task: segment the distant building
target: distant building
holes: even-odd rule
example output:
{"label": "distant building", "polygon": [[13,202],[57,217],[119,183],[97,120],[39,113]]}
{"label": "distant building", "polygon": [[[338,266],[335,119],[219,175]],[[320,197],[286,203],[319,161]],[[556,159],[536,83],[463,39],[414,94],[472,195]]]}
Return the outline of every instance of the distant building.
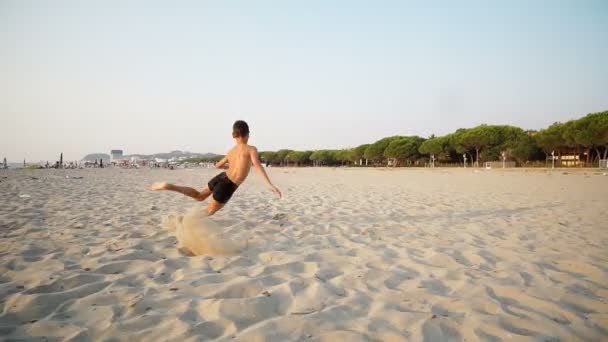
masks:
{"label": "distant building", "polygon": [[122,159],[123,157],[123,150],[111,150],[110,155],[110,161],[112,162],[116,160]]}

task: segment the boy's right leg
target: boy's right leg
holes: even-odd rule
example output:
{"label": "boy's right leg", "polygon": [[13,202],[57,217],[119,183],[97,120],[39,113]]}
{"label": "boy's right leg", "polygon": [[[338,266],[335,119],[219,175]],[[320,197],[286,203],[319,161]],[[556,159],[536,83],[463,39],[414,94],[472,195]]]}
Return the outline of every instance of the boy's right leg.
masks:
{"label": "boy's right leg", "polygon": [[224,203],[219,202],[212,198],[209,203],[208,205],[207,212],[207,216],[211,216],[212,215],[219,210],[226,204]]}
{"label": "boy's right leg", "polygon": [[156,182],[151,186],[151,190],[156,190],[154,191],[162,190],[166,190],[178,192],[185,195],[190,197],[198,201],[203,201],[212,193],[210,189],[206,186],[202,191],[198,191],[193,188],[189,187],[180,186],[164,182]]}

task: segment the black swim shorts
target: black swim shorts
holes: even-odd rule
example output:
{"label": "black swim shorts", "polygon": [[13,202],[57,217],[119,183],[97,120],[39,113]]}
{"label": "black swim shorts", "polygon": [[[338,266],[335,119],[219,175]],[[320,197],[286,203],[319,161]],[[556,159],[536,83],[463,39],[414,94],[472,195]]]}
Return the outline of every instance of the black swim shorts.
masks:
{"label": "black swim shorts", "polygon": [[230,180],[224,171],[210,180],[208,184],[208,188],[212,191],[213,195],[213,199],[220,203],[227,203],[231,197],[238,187],[238,186]]}

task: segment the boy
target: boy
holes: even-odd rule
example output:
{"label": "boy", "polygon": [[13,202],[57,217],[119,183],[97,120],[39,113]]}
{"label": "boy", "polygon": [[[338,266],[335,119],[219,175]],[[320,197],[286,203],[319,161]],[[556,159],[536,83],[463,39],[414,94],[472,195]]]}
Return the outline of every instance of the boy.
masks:
{"label": "boy", "polygon": [[265,171],[260,163],[257,149],[253,146],[248,145],[249,133],[249,127],[245,121],[238,120],[233,125],[233,131],[232,136],[236,140],[236,144],[215,167],[228,170],[219,174],[209,181],[208,185],[200,192],[192,188],[175,185],[164,182],[156,182],[151,186],[151,190],[169,190],[181,193],[198,201],[204,201],[209,195],[213,194],[212,198],[207,209],[207,215],[212,215],[223,207],[229,200],[240,184],[244,182],[248,175],[252,164],[269,186],[271,191],[275,193],[281,197],[281,192],[270,181]]}

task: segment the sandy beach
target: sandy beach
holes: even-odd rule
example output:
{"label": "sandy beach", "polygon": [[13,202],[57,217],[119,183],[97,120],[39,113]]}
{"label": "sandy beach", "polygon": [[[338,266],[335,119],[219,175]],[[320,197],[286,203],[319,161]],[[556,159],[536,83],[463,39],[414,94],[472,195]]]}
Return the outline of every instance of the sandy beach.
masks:
{"label": "sandy beach", "polygon": [[525,340],[597,341],[608,340],[608,177],[599,171],[433,169],[270,168],[269,175],[285,195],[281,200],[268,191],[254,173],[237,191],[227,206],[212,218],[223,236],[241,246],[234,254],[191,256],[178,248],[175,229],[167,222],[177,222],[190,210],[207,205],[175,193],[147,191],[148,186],[158,179],[202,188],[219,170],[131,170],[113,169],[0,171],[0,339],[16,340],[177,341],[231,340],[252,341],[512,341]]}

